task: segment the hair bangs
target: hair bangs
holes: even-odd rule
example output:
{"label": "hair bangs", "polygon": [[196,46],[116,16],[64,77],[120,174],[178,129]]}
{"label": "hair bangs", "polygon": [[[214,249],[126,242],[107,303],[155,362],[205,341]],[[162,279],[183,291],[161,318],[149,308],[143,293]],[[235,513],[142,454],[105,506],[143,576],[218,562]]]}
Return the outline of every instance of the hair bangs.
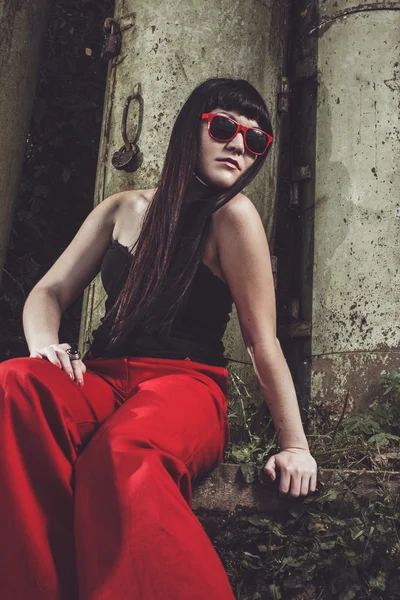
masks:
{"label": "hair bangs", "polygon": [[209,112],[218,108],[228,111],[236,111],[247,118],[256,121],[262,129],[270,133],[272,129],[269,113],[262,98],[254,87],[245,80],[225,79],[219,79],[215,87],[210,93],[206,103],[205,112]]}

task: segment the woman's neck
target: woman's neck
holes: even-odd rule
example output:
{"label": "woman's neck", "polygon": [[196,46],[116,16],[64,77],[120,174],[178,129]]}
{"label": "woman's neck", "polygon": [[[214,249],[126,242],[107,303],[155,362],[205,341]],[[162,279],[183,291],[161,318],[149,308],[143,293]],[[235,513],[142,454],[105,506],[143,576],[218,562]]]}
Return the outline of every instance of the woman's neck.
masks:
{"label": "woman's neck", "polygon": [[198,201],[206,200],[214,195],[216,190],[214,186],[207,184],[197,173],[193,172],[193,175],[190,181],[188,188],[187,194],[188,202],[191,204]]}
{"label": "woman's neck", "polygon": [[196,173],[196,172],[193,171],[193,173],[195,177],[203,186],[208,187],[210,186],[202,180]]}

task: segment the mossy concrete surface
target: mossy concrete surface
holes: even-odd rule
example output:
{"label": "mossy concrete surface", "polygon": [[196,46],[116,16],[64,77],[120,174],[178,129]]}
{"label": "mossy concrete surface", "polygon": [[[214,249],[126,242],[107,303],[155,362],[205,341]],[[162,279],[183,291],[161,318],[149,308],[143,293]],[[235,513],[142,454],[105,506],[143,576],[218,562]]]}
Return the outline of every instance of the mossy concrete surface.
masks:
{"label": "mossy concrete surface", "polygon": [[[262,468],[251,463],[242,465],[221,463],[211,474],[207,479],[197,483],[194,487],[193,498],[193,511],[210,511],[229,512],[242,510],[253,513],[275,513],[289,504],[301,502],[306,497],[292,498],[280,495],[278,480],[271,483],[264,474]],[[340,502],[345,504],[352,503],[358,499],[368,499],[372,501],[380,496],[379,485],[394,498],[400,495],[400,471],[368,471],[321,469],[318,474],[317,490],[314,497],[321,496],[327,490],[340,492]]]}
{"label": "mossy concrete surface", "polygon": [[314,210],[314,248],[313,267],[311,365],[313,376],[312,399],[317,402],[334,404],[349,391],[349,404],[361,413],[371,394],[371,383],[398,363],[400,344],[400,298],[398,292],[400,281],[398,246],[400,219],[399,193],[400,185],[399,157],[399,53],[400,1],[362,3],[351,0],[340,0],[336,2],[320,1],[309,28],[309,40],[318,36],[318,51],[315,57],[316,97],[315,195],[307,207]]}

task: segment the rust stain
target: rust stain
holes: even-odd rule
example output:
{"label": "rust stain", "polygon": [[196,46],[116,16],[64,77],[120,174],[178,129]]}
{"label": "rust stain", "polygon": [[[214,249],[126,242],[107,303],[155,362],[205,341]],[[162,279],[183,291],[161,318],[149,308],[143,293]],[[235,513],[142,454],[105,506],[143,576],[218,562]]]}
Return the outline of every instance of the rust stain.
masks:
{"label": "rust stain", "polygon": [[380,380],[382,374],[399,368],[399,352],[395,350],[383,352],[346,352],[327,355],[315,355],[312,359],[312,377],[314,381],[313,386],[314,390],[312,404],[317,407],[323,406],[323,410],[329,414],[340,415],[345,407],[347,393],[349,406],[348,412],[353,414],[365,412],[373,401],[382,393],[383,389]]}

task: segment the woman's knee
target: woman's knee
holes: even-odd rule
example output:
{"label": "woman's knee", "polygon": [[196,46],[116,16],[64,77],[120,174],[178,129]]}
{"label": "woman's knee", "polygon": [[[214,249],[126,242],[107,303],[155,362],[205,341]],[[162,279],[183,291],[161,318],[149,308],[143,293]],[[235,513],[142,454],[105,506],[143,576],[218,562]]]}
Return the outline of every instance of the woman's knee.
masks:
{"label": "woman's knee", "polygon": [[8,393],[18,382],[23,383],[25,377],[29,375],[32,370],[32,363],[34,359],[23,357],[21,358],[13,358],[0,363],[0,388],[3,393]]}
{"label": "woman's knee", "polygon": [[43,392],[45,388],[51,388],[53,381],[54,370],[59,368],[44,359],[23,357],[6,360],[0,364],[0,393],[1,405],[21,407],[27,404],[34,406],[34,397],[40,398],[39,387]]}
{"label": "woman's knee", "polygon": [[34,376],[47,371],[55,366],[47,360],[38,358],[22,357],[9,359],[0,363],[0,381],[2,385],[16,379],[20,380],[28,376]]}
{"label": "woman's knee", "polygon": [[142,472],[142,476],[151,476],[159,468],[165,468],[163,452],[148,436],[131,433],[109,425],[105,423],[96,433],[76,461],[75,468],[77,477],[95,479],[96,472],[102,480],[107,475],[113,479],[124,473],[132,474],[140,468],[146,466]]}

